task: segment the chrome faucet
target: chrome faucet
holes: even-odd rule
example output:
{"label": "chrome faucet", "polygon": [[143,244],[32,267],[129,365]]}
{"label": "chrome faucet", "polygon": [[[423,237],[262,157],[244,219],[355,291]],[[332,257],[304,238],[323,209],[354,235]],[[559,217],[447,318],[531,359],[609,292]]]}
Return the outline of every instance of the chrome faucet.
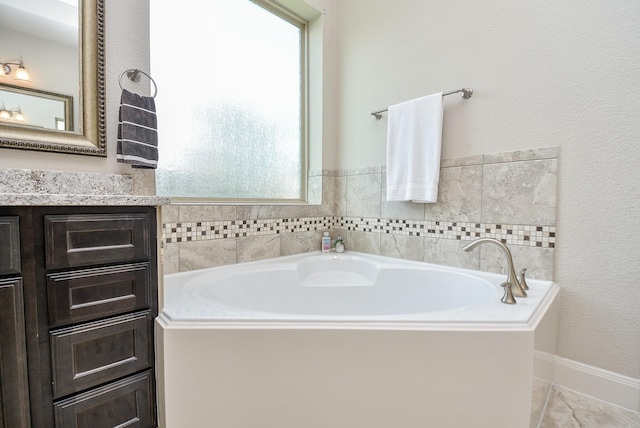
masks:
{"label": "chrome faucet", "polygon": [[[480,238],[462,247],[466,251],[471,251],[477,246],[483,243],[491,243],[500,247],[507,259],[508,264],[507,273],[507,279],[506,281],[510,286],[513,296],[520,297],[528,297],[525,289],[518,279],[514,268],[513,259],[510,251],[504,243],[494,238]],[[526,285],[524,271],[527,269],[523,269],[521,276],[525,287]],[[505,284],[505,288],[508,288]]]}

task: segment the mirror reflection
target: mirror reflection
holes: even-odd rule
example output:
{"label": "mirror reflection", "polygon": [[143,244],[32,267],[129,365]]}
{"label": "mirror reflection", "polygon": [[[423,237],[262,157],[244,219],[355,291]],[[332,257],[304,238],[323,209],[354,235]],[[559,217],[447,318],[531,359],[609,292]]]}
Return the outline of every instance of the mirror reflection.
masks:
{"label": "mirror reflection", "polygon": [[[16,125],[54,130],[81,132],[78,126],[80,110],[79,106],[80,94],[79,21],[78,0],[0,0],[0,84],[0,125]],[[70,116],[75,112],[76,117]]]}
{"label": "mirror reflection", "polygon": [[0,84],[0,123],[15,125],[30,126],[53,130],[68,131],[73,130],[73,100],[71,96],[49,92]]}

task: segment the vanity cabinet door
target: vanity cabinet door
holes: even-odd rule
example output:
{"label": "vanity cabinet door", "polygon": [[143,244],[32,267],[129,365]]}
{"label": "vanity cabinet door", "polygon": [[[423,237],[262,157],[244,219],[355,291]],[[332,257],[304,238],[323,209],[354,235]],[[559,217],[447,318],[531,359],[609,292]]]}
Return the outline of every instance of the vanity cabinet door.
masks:
{"label": "vanity cabinet door", "polygon": [[12,275],[19,274],[21,270],[19,238],[19,217],[15,216],[0,216],[0,275]]}
{"label": "vanity cabinet door", "polygon": [[25,428],[30,427],[30,416],[27,368],[22,282],[21,278],[0,279],[0,428]]}

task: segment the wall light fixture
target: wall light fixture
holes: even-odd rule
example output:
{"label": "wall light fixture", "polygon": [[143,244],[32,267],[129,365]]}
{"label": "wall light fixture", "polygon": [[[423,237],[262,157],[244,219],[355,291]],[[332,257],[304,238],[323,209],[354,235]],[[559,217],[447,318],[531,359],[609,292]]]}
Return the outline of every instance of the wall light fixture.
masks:
{"label": "wall light fixture", "polygon": [[[30,75],[27,69],[21,55],[20,59],[17,59],[5,61],[0,61],[0,79],[6,79],[14,70],[13,80],[19,83],[30,83],[31,79]],[[11,67],[12,65],[18,67]]]}
{"label": "wall light fixture", "polygon": [[24,121],[25,117],[22,112],[20,107],[14,108],[6,108],[4,102],[0,106],[0,120],[9,120]]}

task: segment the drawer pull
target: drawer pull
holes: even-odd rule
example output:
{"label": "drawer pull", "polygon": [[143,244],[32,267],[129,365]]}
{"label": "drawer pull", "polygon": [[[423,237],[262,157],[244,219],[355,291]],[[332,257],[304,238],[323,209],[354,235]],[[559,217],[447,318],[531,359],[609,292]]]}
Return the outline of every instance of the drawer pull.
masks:
{"label": "drawer pull", "polygon": [[109,364],[90,370],[83,372],[78,373],[74,375],[74,379],[78,379],[85,376],[89,376],[97,373],[101,371],[104,371],[112,369],[118,366],[131,363],[138,359],[135,357],[131,357]]}

